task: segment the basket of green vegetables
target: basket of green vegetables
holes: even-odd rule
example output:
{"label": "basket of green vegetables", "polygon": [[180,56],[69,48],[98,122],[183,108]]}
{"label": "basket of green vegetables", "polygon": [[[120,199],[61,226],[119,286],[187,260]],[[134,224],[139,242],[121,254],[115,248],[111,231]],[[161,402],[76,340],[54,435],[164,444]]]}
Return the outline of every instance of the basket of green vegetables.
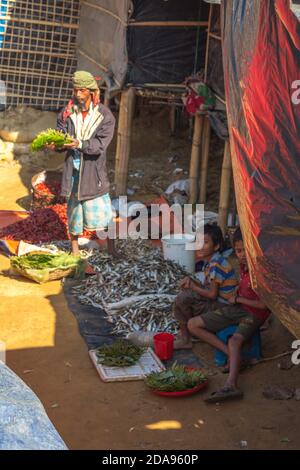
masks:
{"label": "basket of green vegetables", "polygon": [[74,276],[78,277],[83,274],[85,266],[84,261],[80,257],[64,253],[55,254],[41,253],[33,253],[24,255],[12,257],[11,260],[11,272],[14,274],[19,274],[38,283],[42,283],[53,280],[58,280],[65,277]]}
{"label": "basket of green vegetables", "polygon": [[206,387],[208,383],[208,380],[200,369],[185,366],[174,363],[171,367],[163,371],[150,374],[145,378],[145,383],[150,389],[155,394],[168,397],[179,397],[191,395]]}
{"label": "basket of green vegetables", "polygon": [[33,152],[43,150],[46,145],[54,144],[57,150],[61,149],[64,145],[72,142],[72,137],[68,134],[62,132],[55,129],[50,128],[38,134],[35,138],[31,144],[31,149]]}
{"label": "basket of green vegetables", "polygon": [[134,345],[130,342],[125,340],[118,340],[110,345],[105,345],[100,347],[96,349],[96,354],[98,363],[105,366],[114,367],[129,367],[135,365],[141,357],[146,350],[147,349]]}

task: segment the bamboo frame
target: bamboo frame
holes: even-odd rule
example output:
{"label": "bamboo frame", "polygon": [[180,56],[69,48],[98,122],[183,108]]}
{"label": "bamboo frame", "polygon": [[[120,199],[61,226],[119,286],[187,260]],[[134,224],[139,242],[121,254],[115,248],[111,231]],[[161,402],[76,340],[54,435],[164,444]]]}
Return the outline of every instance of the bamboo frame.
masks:
{"label": "bamboo frame", "polygon": [[59,6],[53,1],[51,5],[41,0],[8,0],[4,6],[6,10],[0,16],[3,21],[2,33],[3,39],[0,50],[1,78],[5,82],[7,90],[7,106],[31,105],[49,109],[56,109],[64,106],[72,91],[71,75],[75,70],[77,61],[76,54],[76,42],[79,25],[80,1],[68,2],[68,12],[66,12],[67,2],[62,1]]}
{"label": "bamboo frame", "polygon": [[126,195],[129,161],[131,146],[132,123],[133,119],[136,95],[133,87],[130,88],[122,92],[120,105],[119,118],[117,142],[117,146],[115,168],[115,190],[116,196]]}
{"label": "bamboo frame", "polygon": [[227,225],[228,213],[229,209],[230,197],[230,193],[232,170],[232,163],[230,149],[230,145],[229,140],[225,142],[222,170],[220,190],[219,215],[219,225],[222,230],[224,235]]}
{"label": "bamboo frame", "polygon": [[[40,71],[36,71],[34,70],[17,67],[6,68],[6,67],[2,65],[1,68],[1,72],[7,72],[13,74],[17,74],[20,76],[33,77],[40,78],[41,74]],[[62,80],[61,75],[57,75],[53,74],[51,73],[52,72],[48,73],[48,78],[55,80]],[[65,73],[63,81],[67,81],[71,80],[72,76],[72,74],[66,74]],[[6,83],[9,83],[9,80],[7,80]]]}
{"label": "bamboo frame", "polygon": [[44,51],[32,50],[27,50],[8,48],[1,48],[0,52],[7,52],[12,53],[10,52],[18,53],[22,53],[22,55],[28,54],[27,55],[31,54],[42,55],[46,55],[50,57],[55,57],[67,59],[71,59],[75,56],[72,54],[64,54],[53,52]]}
{"label": "bamboo frame", "polygon": [[209,22],[205,21],[129,21],[128,26],[133,27],[131,26],[138,27],[190,27],[207,27]]}
{"label": "bamboo frame", "polygon": [[204,115],[196,114],[195,118],[193,139],[189,173],[190,189],[189,203],[193,204],[197,202],[199,184],[198,186],[199,172],[200,159],[201,149],[201,140],[203,128],[204,119]]}
{"label": "bamboo frame", "polygon": [[200,195],[199,200],[201,204],[205,204],[207,197],[207,184],[208,170],[209,152],[210,148],[211,128],[210,122],[208,116],[206,116],[204,124],[202,142],[202,157],[201,161],[200,180]]}
{"label": "bamboo frame", "polygon": [[170,118],[169,116],[170,122],[170,126],[171,136],[174,136],[176,132],[176,106],[175,104],[171,104],[170,107]]}
{"label": "bamboo frame", "polygon": [[11,22],[15,22],[32,24],[49,26],[75,29],[79,30],[79,24],[65,23],[54,22],[42,20],[38,20],[23,18],[18,18],[13,16],[7,15],[0,15],[0,20],[3,20]]}
{"label": "bamboo frame", "polygon": [[222,41],[222,37],[216,34],[210,32],[209,35],[210,37],[220,41]]}

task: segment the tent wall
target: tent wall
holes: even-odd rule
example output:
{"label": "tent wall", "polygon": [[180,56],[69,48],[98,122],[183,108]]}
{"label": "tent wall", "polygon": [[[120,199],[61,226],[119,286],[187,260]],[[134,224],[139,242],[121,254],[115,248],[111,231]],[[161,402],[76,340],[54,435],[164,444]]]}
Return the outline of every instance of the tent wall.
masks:
{"label": "tent wall", "polygon": [[299,79],[300,59],[300,24],[286,0],[224,0],[222,5],[223,51],[226,98],[230,128],[234,178],[238,208],[253,284],[263,300],[296,337],[300,338],[300,278],[299,274],[300,258],[300,139],[300,93],[293,88],[293,83]]}
{"label": "tent wall", "polygon": [[[202,0],[189,0],[188,4],[179,0],[166,1],[158,0],[149,1],[141,0],[133,0],[133,13],[131,17],[131,24],[128,28],[127,37],[129,61],[127,82],[137,85],[148,83],[159,83],[174,84],[181,83],[184,79],[204,66],[205,58],[206,28],[199,26],[168,26],[166,23],[174,21],[187,22],[207,21],[209,6]],[[134,23],[165,23],[163,26],[135,26]]]}
{"label": "tent wall", "polygon": [[78,42],[78,69],[86,69],[97,75],[101,75],[109,88],[120,88],[124,82],[127,69],[127,56],[126,33],[128,17],[131,3],[130,0],[95,0],[87,1],[83,0],[80,19],[80,30]]}

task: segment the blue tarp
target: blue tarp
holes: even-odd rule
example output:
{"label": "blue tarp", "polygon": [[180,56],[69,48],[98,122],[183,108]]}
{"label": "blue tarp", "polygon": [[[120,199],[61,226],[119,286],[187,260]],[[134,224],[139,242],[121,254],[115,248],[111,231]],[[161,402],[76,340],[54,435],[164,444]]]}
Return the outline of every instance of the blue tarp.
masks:
{"label": "blue tarp", "polygon": [[49,419],[40,401],[28,386],[0,360],[0,450],[67,450],[66,446]]}

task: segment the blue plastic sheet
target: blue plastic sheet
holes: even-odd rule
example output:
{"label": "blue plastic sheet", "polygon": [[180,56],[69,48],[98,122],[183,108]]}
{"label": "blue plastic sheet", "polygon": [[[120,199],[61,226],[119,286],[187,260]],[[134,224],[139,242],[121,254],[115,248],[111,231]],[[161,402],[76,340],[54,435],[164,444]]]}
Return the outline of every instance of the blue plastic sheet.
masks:
{"label": "blue plastic sheet", "polygon": [[40,401],[28,386],[0,360],[0,450],[67,450],[66,446],[49,419]]}

